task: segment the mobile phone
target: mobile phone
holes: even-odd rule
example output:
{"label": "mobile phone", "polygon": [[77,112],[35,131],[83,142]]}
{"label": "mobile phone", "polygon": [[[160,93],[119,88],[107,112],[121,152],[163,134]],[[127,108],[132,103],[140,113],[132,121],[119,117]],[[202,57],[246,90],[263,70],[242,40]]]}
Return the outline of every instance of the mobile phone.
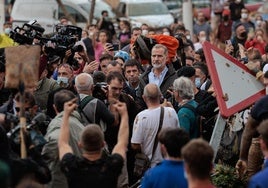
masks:
{"label": "mobile phone", "polygon": [[119,49],[119,44],[115,44],[114,42],[113,46],[113,50],[116,51],[120,50]]}
{"label": "mobile phone", "polygon": [[228,45],[232,44],[231,40],[227,40],[226,39],[225,44]]}

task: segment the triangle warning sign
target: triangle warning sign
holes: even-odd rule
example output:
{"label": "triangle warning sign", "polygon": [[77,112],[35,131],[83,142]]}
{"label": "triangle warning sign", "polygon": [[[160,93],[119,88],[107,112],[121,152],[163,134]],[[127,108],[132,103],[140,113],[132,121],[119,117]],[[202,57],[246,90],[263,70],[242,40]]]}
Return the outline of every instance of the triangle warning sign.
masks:
{"label": "triangle warning sign", "polygon": [[206,59],[207,64],[213,85],[215,91],[217,96],[217,101],[219,106],[220,112],[223,117],[229,117],[237,112],[242,110],[252,104],[262,96],[265,95],[265,86],[251,73],[247,67],[236,59],[214,46],[209,43],[210,42],[205,42],[203,45],[204,52]]}

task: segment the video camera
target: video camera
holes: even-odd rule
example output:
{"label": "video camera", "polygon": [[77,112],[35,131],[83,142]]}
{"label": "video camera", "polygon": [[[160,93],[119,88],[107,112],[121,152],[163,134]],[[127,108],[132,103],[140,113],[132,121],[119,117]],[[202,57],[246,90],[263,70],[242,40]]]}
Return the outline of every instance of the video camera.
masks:
{"label": "video camera", "polygon": [[[22,27],[18,27],[18,26],[13,30],[10,33],[10,38],[11,38],[16,42],[20,44],[29,44],[29,45],[33,44],[33,40],[36,38],[37,39],[41,39],[42,37],[42,35],[45,30],[45,29],[35,23],[38,21],[34,20],[24,24],[23,25]],[[37,25],[34,25],[35,24]]]}
{"label": "video camera", "polygon": [[59,24],[55,26],[55,30],[56,32],[50,37],[43,37],[43,32],[44,34],[45,29],[38,25],[36,20],[34,20],[24,24],[21,28],[17,26],[10,34],[10,38],[11,38],[16,42],[20,44],[29,44],[29,45],[33,44],[34,40],[34,39],[38,39],[40,41],[40,45],[44,45],[45,47],[45,52],[49,55],[47,56],[52,57],[54,55],[59,55],[57,56],[63,57],[65,56],[65,52],[70,49],[74,52],[75,52],[76,48],[73,48],[76,42],[80,40],[81,40],[82,30],[80,27],[78,27],[71,25],[61,25]]}
{"label": "video camera", "polygon": [[[27,117],[27,124],[26,129],[29,133],[33,144],[38,147],[42,147],[46,142],[43,136],[46,133],[42,131],[45,130],[46,130],[48,125],[50,121],[48,120],[46,115],[43,113],[39,113],[31,120],[30,121]],[[10,139],[12,143],[15,147],[20,144],[20,133],[21,125],[19,125],[19,120],[16,116],[9,114],[8,120],[13,122],[16,126],[7,133],[8,138]]]}
{"label": "video camera", "polygon": [[[64,56],[66,51],[70,49],[73,51],[75,51],[75,49],[71,49],[74,47],[75,43],[81,39],[82,29],[79,27],[74,26],[70,25],[64,26],[66,25],[56,25],[56,33],[50,38],[43,39],[43,43],[45,44],[45,50],[48,55],[58,55],[62,57]],[[52,46],[50,45],[53,44]]]}

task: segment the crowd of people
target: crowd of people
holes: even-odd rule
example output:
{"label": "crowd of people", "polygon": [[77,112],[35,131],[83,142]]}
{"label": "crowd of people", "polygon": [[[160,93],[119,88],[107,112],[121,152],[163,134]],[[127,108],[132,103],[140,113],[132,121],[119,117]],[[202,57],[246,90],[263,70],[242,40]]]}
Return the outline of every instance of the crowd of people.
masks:
{"label": "crowd of people", "polygon": [[[212,6],[214,14],[209,23],[202,12],[198,12],[193,27],[193,34],[180,21],[162,29],[151,28],[145,24],[140,27],[134,27],[126,20],[120,20],[118,30],[114,28],[107,11],[102,11],[102,17],[96,25],[90,25],[82,30],[81,40],[77,40],[73,47],[65,51],[63,56],[54,52],[52,56],[43,46],[40,57],[38,80],[35,88],[11,89],[5,87],[6,61],[1,57],[0,73],[0,187],[49,187],[53,188],[82,187],[165,187],[216,187],[211,180],[215,159],[219,163],[223,161],[209,144],[218,113],[217,94],[214,90],[202,45],[206,40],[247,66],[250,71],[267,87],[268,81],[267,63],[268,45],[268,21],[262,20],[261,15],[256,16],[256,20],[250,20],[248,11],[242,1],[236,0],[230,4],[230,10],[218,7],[213,0]],[[250,115],[241,124],[242,139],[238,140],[241,147],[236,161],[232,161],[240,176],[246,175],[248,179],[248,187],[267,187],[268,133],[268,97],[264,95],[250,110]],[[0,48],[21,45],[9,37],[12,23],[4,23],[4,33],[0,35]],[[20,131],[20,118],[22,110],[26,113],[27,129]],[[154,36],[169,37],[172,47]],[[62,26],[70,24],[66,17],[62,17],[59,21]],[[27,157],[21,157],[21,155],[25,143]],[[40,45],[37,37],[32,44]],[[150,46],[152,40],[156,43]]]}

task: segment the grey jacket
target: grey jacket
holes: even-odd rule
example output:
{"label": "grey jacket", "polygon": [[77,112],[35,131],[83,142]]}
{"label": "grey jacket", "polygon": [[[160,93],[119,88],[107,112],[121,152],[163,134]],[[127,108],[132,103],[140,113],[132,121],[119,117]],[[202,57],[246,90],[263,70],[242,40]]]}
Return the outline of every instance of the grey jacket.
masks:
{"label": "grey jacket", "polygon": [[[52,179],[48,186],[50,188],[68,188],[67,180],[64,174],[61,172],[60,167],[59,155],[58,146],[58,140],[60,131],[60,127],[62,123],[63,113],[64,112],[61,112],[51,121],[48,127],[47,132],[45,136],[47,143],[43,148],[42,154],[48,165],[50,170],[51,170]],[[81,151],[78,146],[78,142],[79,142],[82,131],[84,127],[82,123],[81,122],[81,118],[80,114],[76,111],[71,114],[69,121],[70,125],[70,139],[69,143],[72,149],[74,154],[78,156],[81,156]]]}

